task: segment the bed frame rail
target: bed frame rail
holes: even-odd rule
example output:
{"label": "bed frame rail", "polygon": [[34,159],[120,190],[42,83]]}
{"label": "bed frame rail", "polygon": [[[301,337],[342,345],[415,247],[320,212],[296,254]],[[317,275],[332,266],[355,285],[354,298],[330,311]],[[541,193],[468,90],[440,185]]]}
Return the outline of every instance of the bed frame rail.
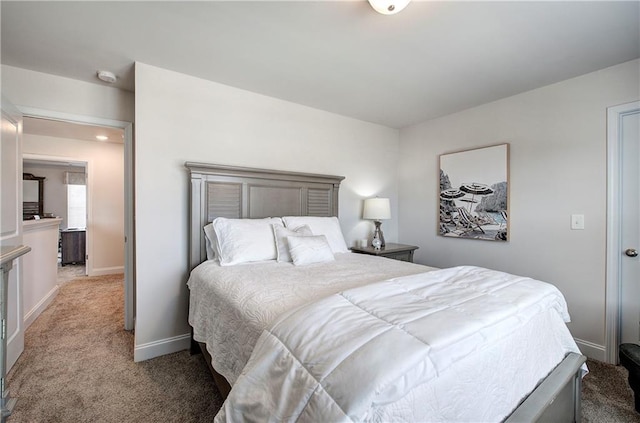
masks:
{"label": "bed frame rail", "polygon": [[581,385],[582,373],[581,366],[586,362],[586,356],[570,352],[565,358],[520,405],[505,421],[505,423],[544,422],[572,422],[579,423],[581,419]]}

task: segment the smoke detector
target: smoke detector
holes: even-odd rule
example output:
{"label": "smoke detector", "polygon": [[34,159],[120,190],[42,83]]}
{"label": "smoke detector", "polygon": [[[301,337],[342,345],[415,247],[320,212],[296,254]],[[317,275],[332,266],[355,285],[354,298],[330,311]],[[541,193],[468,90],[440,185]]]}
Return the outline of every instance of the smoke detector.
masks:
{"label": "smoke detector", "polygon": [[115,83],[117,79],[116,75],[112,72],[106,71],[102,70],[104,71],[98,71],[97,73],[97,77],[101,80],[108,83]]}

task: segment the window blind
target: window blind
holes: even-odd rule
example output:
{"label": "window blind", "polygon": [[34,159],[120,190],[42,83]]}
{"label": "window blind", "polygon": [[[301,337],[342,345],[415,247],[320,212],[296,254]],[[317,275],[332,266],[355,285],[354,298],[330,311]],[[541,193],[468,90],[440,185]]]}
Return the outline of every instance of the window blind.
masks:
{"label": "window blind", "polygon": [[86,175],[85,173],[75,172],[65,172],[65,181],[64,183],[68,185],[86,185]]}

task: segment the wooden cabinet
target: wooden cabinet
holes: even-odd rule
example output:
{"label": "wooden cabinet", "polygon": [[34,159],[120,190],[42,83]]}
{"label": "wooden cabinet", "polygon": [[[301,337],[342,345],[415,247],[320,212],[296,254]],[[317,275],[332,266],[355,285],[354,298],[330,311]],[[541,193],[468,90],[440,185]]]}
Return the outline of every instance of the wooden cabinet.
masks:
{"label": "wooden cabinet", "polygon": [[23,220],[27,220],[34,219],[35,214],[42,217],[44,208],[43,206],[44,190],[44,183],[45,177],[38,177],[28,173],[23,173]]}
{"label": "wooden cabinet", "polygon": [[351,248],[352,252],[363,254],[374,255],[398,260],[402,261],[413,262],[413,255],[415,250],[420,247],[410,245],[390,243],[386,243],[385,247],[377,250],[371,246],[365,247],[355,247]]}
{"label": "wooden cabinet", "polygon": [[86,230],[78,230],[72,229],[70,230],[65,230],[61,231],[61,251],[62,255],[61,260],[61,265],[74,263],[79,264],[85,263],[86,251]]}

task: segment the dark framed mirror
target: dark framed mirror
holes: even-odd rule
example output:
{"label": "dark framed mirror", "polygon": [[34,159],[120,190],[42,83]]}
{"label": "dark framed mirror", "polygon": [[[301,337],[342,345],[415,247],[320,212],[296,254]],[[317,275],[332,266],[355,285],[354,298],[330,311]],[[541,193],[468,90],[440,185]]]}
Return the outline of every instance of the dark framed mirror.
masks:
{"label": "dark framed mirror", "polygon": [[44,196],[44,183],[45,177],[39,177],[29,173],[23,173],[23,220],[32,220],[36,215],[42,217],[44,208],[43,200]]}

